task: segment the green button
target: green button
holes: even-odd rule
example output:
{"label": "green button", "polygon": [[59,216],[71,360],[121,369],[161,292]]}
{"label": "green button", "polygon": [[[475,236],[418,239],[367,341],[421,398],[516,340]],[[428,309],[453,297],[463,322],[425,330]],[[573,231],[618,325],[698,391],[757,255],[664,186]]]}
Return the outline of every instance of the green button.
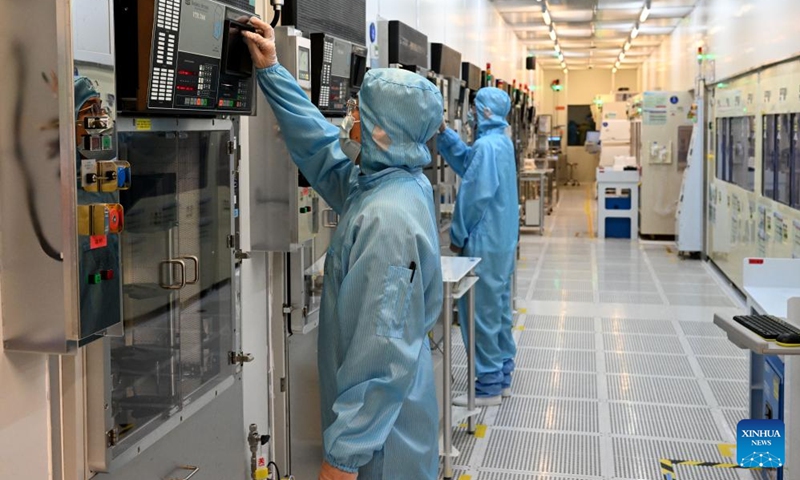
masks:
{"label": "green button", "polygon": [[89,275],[88,282],[91,285],[97,284],[101,283],[102,279],[100,272],[95,274]]}

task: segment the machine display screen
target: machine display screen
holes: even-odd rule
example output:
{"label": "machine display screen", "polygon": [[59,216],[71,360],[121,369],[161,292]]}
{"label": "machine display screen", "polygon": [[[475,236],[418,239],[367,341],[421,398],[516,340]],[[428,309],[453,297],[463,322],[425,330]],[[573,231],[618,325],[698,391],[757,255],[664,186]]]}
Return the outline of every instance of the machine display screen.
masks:
{"label": "machine display screen", "polygon": [[303,47],[299,47],[298,62],[298,79],[306,81],[310,80],[310,53],[309,49]]}
{"label": "machine display screen", "polygon": [[366,56],[359,55],[353,52],[352,59],[352,64],[350,82],[352,88],[360,88],[363,82],[364,77],[366,73]]}
{"label": "machine display screen", "polygon": [[222,54],[221,48],[222,30],[225,14],[224,6],[208,0],[191,0],[191,2],[184,2],[183,10],[180,16],[180,29],[179,50],[201,56],[213,58],[220,58]]}
{"label": "machine display screen", "polygon": [[334,38],[331,71],[332,76],[336,77],[349,79],[350,77],[351,56],[352,52],[352,45],[351,43]]}

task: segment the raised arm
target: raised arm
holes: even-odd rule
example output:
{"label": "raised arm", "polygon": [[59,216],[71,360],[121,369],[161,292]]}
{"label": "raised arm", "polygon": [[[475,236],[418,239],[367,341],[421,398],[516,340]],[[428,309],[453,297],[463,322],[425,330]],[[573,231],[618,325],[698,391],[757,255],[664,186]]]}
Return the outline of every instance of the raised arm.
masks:
{"label": "raised arm", "polygon": [[448,128],[439,134],[437,138],[437,145],[439,152],[445,160],[458,175],[463,178],[469,166],[469,160],[473,149],[461,140],[458,135],[454,130]]}
{"label": "raised arm", "polygon": [[292,159],[312,186],[337,213],[341,213],[348,195],[352,178],[358,170],[342,151],[339,142],[339,133],[338,128],[329,123],[312,103],[288,71],[278,64],[275,47],[274,32],[271,27],[256,18],[252,18],[251,22],[259,33],[245,32],[245,38],[256,66],[258,83],[275,115]]}

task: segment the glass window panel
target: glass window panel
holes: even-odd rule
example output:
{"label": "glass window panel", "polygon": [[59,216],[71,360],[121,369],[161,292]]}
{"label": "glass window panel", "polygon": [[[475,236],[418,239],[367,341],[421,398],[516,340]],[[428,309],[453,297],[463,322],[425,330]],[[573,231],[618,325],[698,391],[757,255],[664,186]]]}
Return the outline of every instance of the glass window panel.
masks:
{"label": "glass window panel", "polygon": [[750,191],[754,191],[755,185],[755,171],[754,167],[755,141],[754,117],[740,117],[730,119],[731,124],[730,129],[730,172],[731,182],[741,187]]}
{"label": "glass window panel", "polygon": [[232,327],[232,260],[227,238],[231,231],[230,157],[226,151],[229,132],[181,132],[178,159],[180,172],[179,191],[181,210],[179,256],[186,261],[187,284],[180,292],[181,386],[182,394],[187,397],[203,393],[216,383],[221,374],[227,375],[227,361],[225,357],[233,346]]}
{"label": "glass window panel", "polygon": [[173,257],[178,224],[178,197],[177,140],[173,132],[153,133],[123,133],[119,134],[120,158],[129,161],[135,174],[130,190],[120,192],[120,200],[126,212],[125,232],[121,235],[123,266],[123,310],[125,335],[121,338],[111,338],[112,415],[121,451],[156,427],[159,420],[180,409],[181,401],[177,379],[180,361],[176,323],[179,314],[177,292],[164,287],[175,282],[178,271],[164,262]]}
{"label": "glass window panel", "polygon": [[716,178],[720,180],[727,180],[726,169],[726,165],[727,161],[726,156],[727,132],[727,119],[717,119],[717,125],[716,136],[717,140],[716,165]]}
{"label": "glass window panel", "polygon": [[778,147],[777,156],[777,188],[775,200],[788,205],[791,201],[791,192],[790,188],[791,182],[792,148],[792,116],[789,114],[778,115],[777,136]]}
{"label": "glass window panel", "polygon": [[795,208],[800,209],[800,141],[798,137],[800,136],[800,114],[794,114],[792,124],[792,150],[793,162],[792,173],[793,177],[792,188],[792,206]]}
{"label": "glass window panel", "polygon": [[775,199],[776,172],[775,169],[776,137],[776,116],[772,115],[768,115],[763,117],[764,126],[763,131],[763,195],[768,198]]}

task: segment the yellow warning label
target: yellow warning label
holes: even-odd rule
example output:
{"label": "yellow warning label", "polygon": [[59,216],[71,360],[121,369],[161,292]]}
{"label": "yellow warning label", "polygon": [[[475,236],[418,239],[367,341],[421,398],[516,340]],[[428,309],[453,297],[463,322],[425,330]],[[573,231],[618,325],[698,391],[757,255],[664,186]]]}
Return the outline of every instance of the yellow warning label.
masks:
{"label": "yellow warning label", "polygon": [[775,400],[780,399],[780,384],[779,380],[776,376],[773,380],[773,391]]}
{"label": "yellow warning label", "polygon": [[136,130],[139,131],[150,131],[152,128],[152,123],[151,119],[136,119],[135,122]]}

